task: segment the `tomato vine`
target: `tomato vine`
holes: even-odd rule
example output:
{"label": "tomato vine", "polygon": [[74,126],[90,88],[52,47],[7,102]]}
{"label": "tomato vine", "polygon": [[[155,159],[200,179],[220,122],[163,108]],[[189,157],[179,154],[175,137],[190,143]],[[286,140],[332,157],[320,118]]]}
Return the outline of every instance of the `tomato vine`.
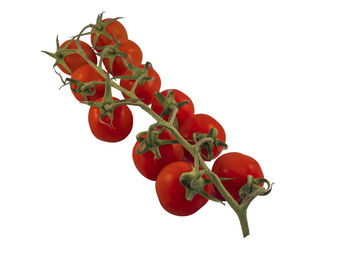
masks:
{"label": "tomato vine", "polygon": [[[192,170],[182,174],[179,181],[186,191],[186,199],[191,200],[197,195],[201,195],[207,199],[218,202],[225,203],[206,192],[207,185],[214,185],[216,189],[238,216],[244,237],[250,234],[247,219],[247,208],[254,198],[260,195],[267,195],[272,190],[272,184],[264,178],[255,178],[251,175],[247,175],[247,183],[241,187],[239,193],[241,200],[237,201],[224,186],[223,182],[233,178],[221,178],[208,167],[205,161],[214,159],[213,153],[216,148],[218,154],[218,148],[227,149],[226,143],[218,138],[218,130],[214,127],[207,133],[193,132],[193,138],[185,138],[179,131],[176,116],[180,109],[190,101],[186,100],[178,102],[174,100],[174,95],[171,90],[168,97],[157,91],[154,96],[158,104],[163,106],[163,112],[157,114],[143,99],[137,96],[138,85],[143,85],[155,79],[149,76],[149,72],[153,69],[152,64],[148,62],[141,66],[134,64],[127,54],[118,49],[121,44],[116,35],[111,36],[106,27],[119,18],[102,20],[102,14],[99,14],[96,24],[90,24],[86,26],[67,43],[75,43],[76,49],[67,49],[68,44],[61,50],[57,37],[57,53],[42,51],[57,60],[53,66],[60,66],[67,73],[73,73],[65,62],[65,56],[74,55],[80,55],[88,65],[98,73],[105,81],[93,81],[84,83],[73,78],[64,79],[62,75],[56,71],[64,85],[72,84],[78,87],[75,92],[82,92],[83,103],[99,109],[99,121],[105,125],[112,125],[115,109],[124,105],[138,106],[153,118],[157,122],[149,126],[147,132],[142,132],[137,135],[138,146],[136,150],[137,155],[150,151],[154,154],[155,158],[160,158],[159,146],[170,144],[180,144],[193,158]],[[105,71],[102,66],[102,60],[108,59],[108,64],[112,70],[113,61],[116,57],[123,62],[129,74],[117,76]],[[81,36],[93,35],[93,48],[98,51],[97,55],[101,58],[98,63],[92,60],[87,54],[82,45]],[[98,100],[87,100],[88,95],[93,95],[96,91],[95,84],[105,84],[104,96]],[[130,90],[117,83],[117,79],[134,81]],[[116,89],[122,93],[125,99],[117,100],[112,97],[112,89]],[[165,129],[173,138],[160,139],[158,135]],[[104,37],[103,42],[105,46],[95,46],[100,36]],[[107,115],[111,124],[106,123],[105,119]],[[203,149],[208,153],[205,157],[202,152]],[[162,118],[167,114],[169,118]],[[263,187],[265,182],[268,187]],[[111,42],[107,42],[108,38]]]}

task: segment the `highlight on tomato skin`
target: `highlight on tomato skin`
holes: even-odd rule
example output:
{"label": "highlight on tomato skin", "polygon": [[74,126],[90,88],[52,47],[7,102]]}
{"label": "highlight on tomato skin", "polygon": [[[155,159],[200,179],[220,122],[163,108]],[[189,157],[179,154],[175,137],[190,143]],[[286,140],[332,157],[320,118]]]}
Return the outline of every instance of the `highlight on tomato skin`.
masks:
{"label": "highlight on tomato skin", "polygon": [[[181,184],[179,180],[182,174],[186,172],[192,171],[194,165],[190,162],[179,161],[181,162],[174,162],[169,164],[162,169],[159,174],[156,181],[156,191],[159,201],[161,205],[165,210],[171,214],[179,216],[187,216],[195,213],[206,204],[208,200],[204,197],[197,194],[194,197],[191,201],[188,201],[185,196],[186,190]],[[207,184],[204,188],[208,194],[211,194],[212,190],[211,184]]]}
{"label": "highlight on tomato skin", "polygon": [[[159,91],[161,86],[161,80],[157,72],[151,67],[149,67],[148,70],[148,76],[153,78],[153,80],[145,82],[143,85],[138,84],[135,91],[136,96],[140,98],[144,103],[148,105],[151,104],[151,103],[154,98],[154,93]],[[120,84],[122,87],[130,91],[131,91],[132,87],[135,82],[135,80],[131,80],[121,79]],[[141,67],[139,68],[144,68],[145,64],[142,64],[137,66]],[[124,98],[128,98],[128,96],[124,94],[123,93]]]}
{"label": "highlight on tomato skin", "polygon": [[[88,120],[91,131],[96,138],[103,141],[108,142],[117,142],[121,141],[127,137],[130,133],[132,129],[133,125],[133,116],[128,106],[122,105],[115,108],[113,112],[113,119],[112,123],[108,115],[102,118],[102,121],[111,125],[107,125],[99,121],[100,109],[93,106],[91,106],[88,115]],[[96,101],[102,101],[103,98],[100,98]],[[120,100],[113,97],[114,101]]]}
{"label": "highlight on tomato skin", "polygon": [[[120,46],[118,48],[120,51],[125,53],[130,57],[124,57],[127,61],[137,65],[141,64],[143,55],[141,50],[139,46],[134,42],[130,40],[124,40],[120,42]],[[114,76],[120,76],[125,75],[125,74],[128,70],[123,61],[121,57],[118,56],[113,60],[112,69],[110,69],[110,59],[106,58],[103,59],[103,63],[107,71],[113,75]],[[115,41],[114,43],[113,41],[107,44],[106,45],[106,46],[111,45],[115,45]]]}
{"label": "highlight on tomato skin", "polygon": [[[122,23],[117,20],[114,21],[107,25],[106,30],[110,35],[113,39],[113,35],[119,41],[127,40],[128,39],[128,35],[126,30]],[[103,50],[97,47],[102,47],[106,45],[112,41],[113,40],[103,35],[100,35],[96,41],[95,49],[99,52]],[[91,34],[91,44],[93,45],[96,35],[95,33]],[[111,20],[111,18],[106,18],[101,21],[105,22]]]}
{"label": "highlight on tomato skin", "polygon": [[[224,142],[226,141],[226,134],[223,128],[219,122],[212,117],[206,114],[195,114],[187,119],[183,124],[179,126],[179,131],[182,136],[187,140],[193,140],[193,133],[202,133],[207,134],[212,128],[216,128],[218,130],[217,139],[218,139]],[[219,156],[219,155],[223,149],[223,147],[218,146],[218,152],[214,146],[213,153],[213,159]],[[193,161],[193,156],[185,149],[185,156],[188,160]],[[201,153],[207,157],[208,157],[208,153],[205,149],[201,149]],[[193,141],[189,143],[194,144]]]}
{"label": "highlight on tomato skin", "polygon": [[[156,159],[154,153],[150,151],[142,154],[137,154],[136,149],[140,144],[140,142],[136,142],[134,146],[132,155],[135,166],[140,173],[145,177],[150,180],[155,181],[160,171],[167,165],[173,162],[182,161],[184,157],[184,150],[182,145],[178,143],[174,144],[163,145],[159,147],[161,158]],[[165,139],[174,140],[174,138],[169,132],[164,130],[158,137],[160,139]],[[148,137],[145,134],[144,138]]]}
{"label": "highlight on tomato skin", "polygon": [[[166,89],[168,90],[164,90],[160,93],[167,97],[168,91],[172,90],[174,94],[174,98],[176,102],[186,101],[187,99],[188,103],[187,104],[179,108],[178,113],[177,111],[176,118],[177,120],[179,125],[183,124],[187,119],[194,115],[194,111],[195,111],[193,102],[192,101],[186,94],[179,90],[175,89]],[[163,109],[163,107],[160,103],[155,97],[152,102],[151,109],[154,111],[159,115],[160,115]],[[169,117],[169,115],[167,115],[162,118],[167,121],[168,121]]]}
{"label": "highlight on tomato skin", "polygon": [[[239,192],[240,188],[247,183],[247,179],[248,175],[252,175],[255,178],[264,178],[262,170],[259,164],[256,160],[249,156],[236,152],[230,152],[222,155],[217,159],[215,161],[213,165],[212,170],[219,178],[231,178],[235,180],[228,180],[222,182],[224,186],[233,198],[238,202],[240,201]],[[225,200],[214,185],[212,195],[218,199],[224,201]]]}
{"label": "highlight on tomato skin", "polygon": [[[87,64],[80,67],[74,71],[71,77],[73,79],[81,81],[85,83],[93,81],[100,82],[105,82],[105,78],[98,73],[91,65]],[[97,84],[99,85],[95,85],[95,94],[91,96],[87,96],[87,100],[90,101],[95,101],[100,98],[104,96],[105,88],[105,84]],[[78,101],[84,101],[84,99],[82,95],[73,91],[78,87],[73,83],[71,83],[71,89],[73,94]]]}
{"label": "highlight on tomato skin", "polygon": [[[71,74],[63,65],[59,64],[58,66],[60,70],[69,75],[71,75],[75,70],[81,66],[88,64],[84,58],[79,54],[71,54],[64,57],[64,61],[70,70]],[[89,59],[95,64],[97,64],[97,57],[95,53],[92,48],[88,44],[83,41],[80,41],[80,44],[84,52]],[[67,45],[70,41],[69,39],[60,45],[60,49],[65,47],[68,49],[78,50],[77,44],[76,40],[72,41],[71,42],[67,47]]]}

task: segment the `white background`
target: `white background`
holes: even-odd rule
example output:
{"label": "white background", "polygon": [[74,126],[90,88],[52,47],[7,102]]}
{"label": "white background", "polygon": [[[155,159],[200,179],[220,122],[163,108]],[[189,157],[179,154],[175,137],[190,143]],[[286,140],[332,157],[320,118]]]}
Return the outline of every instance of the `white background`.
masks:
{"label": "white background", "polygon": [[[289,1],[100,1],[76,1],[11,1],[1,8],[1,104],[0,229],[0,263],[21,262],[75,262],[168,262],[309,262],[324,261],[349,262],[348,248],[349,228],[349,154],[350,144],[349,133],[350,7],[348,1],[297,0]],[[124,142],[110,144],[96,140],[90,132],[87,120],[88,106],[78,104],[67,87],[57,90],[61,83],[52,70],[53,60],[39,51],[54,51],[57,33],[62,41],[79,32],[82,27],[95,21],[96,16],[104,10],[107,17],[121,16],[130,38],[142,48],[145,61],[151,61],[162,79],[162,89],[174,88],[181,89],[193,99],[197,113],[208,113],[221,122],[226,131],[229,151],[238,151],[252,156],[261,164],[266,178],[276,183],[272,193],[253,202],[248,212],[251,235],[243,240],[236,215],[227,207],[211,202],[191,217],[175,217],[165,212],[158,203],[153,183],[142,177],[133,166],[131,152],[136,133],[146,129],[152,120],[139,109],[133,108],[135,128]]]}

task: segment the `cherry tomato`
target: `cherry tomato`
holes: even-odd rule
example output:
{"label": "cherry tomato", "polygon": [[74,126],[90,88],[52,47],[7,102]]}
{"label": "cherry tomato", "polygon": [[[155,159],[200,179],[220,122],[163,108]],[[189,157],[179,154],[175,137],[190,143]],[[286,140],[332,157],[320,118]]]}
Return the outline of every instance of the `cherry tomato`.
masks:
{"label": "cherry tomato", "polygon": [[[145,177],[151,180],[155,181],[159,173],[164,167],[170,163],[177,161],[183,161],[184,156],[184,152],[183,148],[181,144],[173,144],[163,145],[159,147],[161,158],[155,160],[155,155],[150,151],[143,154],[136,154],[136,148],[141,144],[137,141],[134,147],[132,156],[134,163],[139,172]],[[161,139],[174,139],[167,131],[163,131],[158,138]]]}
{"label": "cherry tomato", "polygon": [[[179,108],[179,110],[176,115],[177,121],[178,121],[178,125],[180,125],[186,121],[189,118],[194,115],[194,106],[192,100],[184,93],[179,90],[174,89],[170,89],[174,92],[174,98],[176,102],[184,101],[186,100],[190,102]],[[152,104],[151,109],[157,113],[159,115],[160,115],[163,109],[163,107],[160,103],[155,97],[152,102]],[[165,90],[161,92],[164,96],[167,96],[169,90]],[[169,119],[169,115],[167,115],[162,118],[166,120],[168,120]]]}
{"label": "cherry tomato", "polygon": [[[194,197],[190,202],[185,197],[186,189],[181,184],[179,180],[181,175],[192,170],[192,163],[188,162],[173,162],[163,168],[160,172],[157,178],[156,183],[156,190],[159,201],[163,208],[168,212],[174,215],[181,216],[187,216],[192,214],[197,211],[207,203],[208,199],[197,194]],[[204,188],[208,194],[211,194],[212,188],[210,184],[208,184]]]}
{"label": "cherry tomato", "polygon": [[[135,91],[136,94],[145,104],[150,105],[154,97],[154,92],[158,92],[160,89],[161,84],[161,80],[159,76],[155,70],[150,67],[148,69],[148,76],[154,78],[153,80],[146,82],[142,85],[138,84]],[[120,85],[124,88],[130,91],[132,89],[133,85],[135,82],[135,80],[127,80],[123,79],[120,81]],[[123,93],[124,98],[128,98],[129,97],[124,94]],[[143,64],[138,67],[144,68],[144,64]]]}
{"label": "cherry tomato", "polygon": [[[226,135],[224,130],[220,123],[210,116],[205,114],[196,114],[186,120],[179,128],[180,133],[185,139],[189,140],[193,140],[193,134],[198,132],[201,133],[208,133],[212,128],[216,128],[218,130],[217,139],[225,142],[226,138]],[[213,159],[217,157],[222,151],[222,147],[218,146],[218,152],[214,146],[213,153]],[[185,157],[193,162],[193,156],[185,149]],[[208,153],[205,149],[201,149],[201,153],[208,157]],[[193,141],[189,143],[194,144]]]}
{"label": "cherry tomato", "polygon": [[[100,122],[99,117],[100,113],[100,109],[93,106],[91,106],[89,111],[88,118],[89,124],[91,131],[96,138],[108,142],[116,142],[120,141],[124,139],[128,136],[131,131],[133,124],[133,116],[130,110],[125,104],[114,109],[113,114],[113,119],[112,123],[108,115],[102,118],[102,121],[108,124],[112,124],[111,127],[105,124]],[[103,98],[100,98],[96,101],[102,101]],[[118,100],[117,98],[113,98],[114,101]]]}
{"label": "cherry tomato", "polygon": [[[125,59],[133,64],[139,65],[142,61],[142,52],[139,46],[134,42],[130,40],[124,40],[126,41],[122,41],[120,47],[119,45],[119,50],[129,55],[130,59],[126,57]],[[112,69],[111,71],[110,66],[110,59],[103,59],[103,62],[108,72],[109,72],[114,76],[120,76],[127,72],[127,68],[124,63],[121,57],[116,57],[113,62]],[[114,42],[112,42],[107,45],[114,45]]]}
{"label": "cherry tomato", "polygon": [[[124,26],[117,20],[116,20],[107,25],[106,30],[110,35],[112,39],[109,38],[101,34],[98,38],[96,42],[95,49],[100,52],[102,50],[97,47],[102,47],[106,45],[112,41],[113,40],[113,35],[115,35],[115,38],[119,41],[127,40],[128,39],[128,35],[126,30]],[[94,34],[91,34],[91,41],[92,45],[93,45],[95,37],[96,34],[92,33]],[[110,18],[107,18],[102,20],[105,22],[111,20]]]}
{"label": "cherry tomato", "polygon": [[[106,81],[105,80],[91,65],[87,64],[80,67],[76,70],[73,73],[71,77],[72,79],[79,80],[85,83],[93,81],[102,82]],[[95,86],[96,91],[94,95],[90,96],[87,96],[87,100],[90,101],[95,101],[99,98],[104,96],[105,88],[105,84],[99,84]],[[76,85],[72,83],[71,86],[72,92],[76,99],[80,101],[84,101],[84,99],[82,95],[73,91],[73,90],[77,88],[77,86]]]}
{"label": "cherry tomato", "polygon": [[[212,171],[216,174],[221,178],[234,178],[234,180],[228,180],[222,182],[224,186],[235,200],[238,202],[240,201],[239,192],[240,188],[247,183],[247,176],[251,175],[255,178],[264,178],[263,173],[260,166],[256,160],[246,155],[239,153],[235,152],[231,152],[222,155],[214,162],[213,166]],[[213,188],[213,196],[223,201],[225,200],[219,192],[214,186]]]}
{"label": "cherry tomato", "polygon": [[[58,66],[63,72],[69,75],[70,75],[78,68],[83,65],[88,64],[84,58],[79,54],[74,53],[76,54],[72,54],[65,56],[64,60],[69,69],[70,69],[71,73],[69,73],[60,63]],[[97,63],[97,59],[96,55],[91,47],[86,43],[80,40],[80,44],[84,52],[91,61],[96,64]],[[76,42],[76,40],[74,40],[68,45],[67,49],[78,49]],[[67,40],[59,47],[61,48],[66,47],[69,41]]]}

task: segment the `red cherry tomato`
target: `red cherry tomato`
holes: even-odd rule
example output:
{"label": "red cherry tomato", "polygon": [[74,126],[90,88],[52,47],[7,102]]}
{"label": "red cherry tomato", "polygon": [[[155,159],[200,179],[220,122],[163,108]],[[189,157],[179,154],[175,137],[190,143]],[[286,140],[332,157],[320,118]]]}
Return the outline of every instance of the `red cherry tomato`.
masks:
{"label": "red cherry tomato", "polygon": [[[234,178],[234,180],[228,180],[222,182],[224,186],[235,200],[238,202],[240,201],[239,192],[240,188],[247,183],[247,176],[251,175],[255,178],[264,178],[263,173],[260,166],[256,160],[246,155],[239,153],[235,152],[231,152],[222,155],[214,162],[213,166],[212,171],[216,174],[221,178]],[[214,186],[213,188],[213,196],[223,201],[225,200],[219,192]]]}
{"label": "red cherry tomato", "polygon": [[[79,54],[74,53],[76,54],[72,54],[65,56],[64,60],[69,69],[70,69],[71,73],[69,73],[60,63],[58,66],[63,72],[69,75],[70,75],[78,68],[83,65],[88,64],[84,58]],[[86,43],[80,40],[80,44],[84,52],[91,61],[96,64],[97,63],[97,59],[96,55],[91,47]],[[67,40],[59,47],[62,48],[67,47],[68,50],[69,49],[78,49],[76,42],[76,40],[72,41],[68,46],[67,45],[69,41]]]}
{"label": "red cherry tomato", "polygon": [[[125,57],[126,60],[133,64],[139,65],[142,61],[142,52],[139,46],[134,42],[130,40],[123,40],[119,46],[119,50],[129,55],[130,59],[127,57]],[[111,73],[114,76],[120,76],[127,72],[127,68],[124,63],[121,57],[116,57],[113,62],[112,69],[111,71],[110,66],[110,59],[103,59],[103,62],[107,71]],[[114,45],[114,42],[112,42],[107,45]]]}
{"label": "red cherry tomato", "polygon": [[[72,79],[79,80],[85,83],[93,81],[102,82],[106,81],[105,80],[91,65],[87,64],[80,67],[76,70],[74,72],[71,77]],[[95,86],[96,91],[94,95],[90,96],[87,96],[87,100],[90,101],[95,101],[99,98],[104,96],[105,88],[105,84],[99,84]],[[72,92],[76,99],[80,101],[84,101],[84,99],[82,95],[73,91],[73,90],[77,88],[77,86],[76,85],[72,83],[71,86]]]}
{"label": "red cherry tomato", "polygon": [[[161,158],[155,160],[155,155],[150,151],[143,154],[136,154],[136,148],[141,144],[137,141],[133,149],[133,155],[132,153],[134,163],[139,172],[145,177],[151,180],[155,181],[159,173],[164,167],[170,163],[178,161],[183,161],[184,156],[184,152],[183,148],[181,144],[173,144],[163,145],[159,147]],[[161,139],[174,139],[167,131],[163,131],[158,138]]]}
{"label": "red cherry tomato", "polygon": [[[155,70],[150,67],[148,69],[148,76],[154,78],[153,80],[146,82],[142,85],[139,84],[136,88],[135,92],[138,97],[146,104],[149,105],[152,101],[154,97],[154,92],[158,92],[160,90],[161,84],[161,80],[159,76]],[[120,85],[124,88],[130,91],[132,89],[133,85],[135,82],[135,80],[127,80],[123,79],[120,81]],[[124,94],[123,93],[124,98],[128,98],[129,97]],[[143,64],[138,67],[144,68]]]}
{"label": "red cherry tomato", "polygon": [[[107,25],[106,30],[110,35],[112,39],[109,38],[101,34],[96,41],[95,49],[100,52],[102,50],[97,47],[102,47],[106,45],[112,41],[113,40],[113,35],[115,35],[115,38],[119,41],[123,41],[128,39],[128,35],[126,30],[124,26],[117,20],[116,20]],[[92,45],[93,45],[96,34],[92,33],[94,34],[91,34],[91,41]],[[102,20],[105,22],[111,20],[110,18],[107,18]]]}
{"label": "red cherry tomato", "polygon": [[[224,143],[226,139],[226,135],[224,130],[220,123],[210,116],[205,114],[196,114],[186,120],[179,128],[180,133],[185,139],[189,140],[193,140],[193,134],[198,132],[201,133],[208,133],[212,128],[216,128],[218,130],[217,139],[222,140]],[[218,152],[214,146],[213,153],[213,159],[217,157],[222,151],[222,147],[218,146]],[[193,159],[192,155],[185,149],[185,157],[192,161]],[[208,157],[208,153],[205,149],[201,149],[201,153]],[[195,144],[192,141],[191,144]]]}
{"label": "red cherry tomato", "polygon": [[[163,168],[160,172],[157,178],[156,183],[156,190],[159,201],[163,208],[168,212],[174,215],[181,216],[187,216],[193,214],[206,204],[208,200],[200,195],[196,194],[192,200],[188,201],[185,197],[186,189],[181,184],[179,180],[181,175],[192,170],[192,163],[188,162],[173,162]],[[212,188],[210,184],[208,184],[204,188],[208,194],[211,194]]]}
{"label": "red cherry tomato", "polygon": [[[133,124],[133,118],[132,114],[130,110],[125,104],[114,109],[113,114],[113,119],[112,123],[108,115],[102,118],[102,121],[108,124],[113,124],[112,127],[100,122],[99,117],[100,113],[100,109],[93,106],[91,106],[89,111],[88,118],[89,124],[91,131],[96,138],[108,142],[117,142],[122,140],[126,138],[130,132],[132,128]],[[96,101],[102,101],[103,98],[100,98]],[[114,101],[118,100],[117,98],[113,98]]]}
{"label": "red cherry tomato", "polygon": [[[194,105],[191,99],[184,93],[179,90],[174,89],[170,89],[174,92],[174,98],[176,102],[185,101],[190,101],[187,104],[179,108],[179,110],[176,115],[177,121],[178,121],[178,125],[180,125],[186,121],[189,118],[194,115]],[[157,113],[159,115],[160,115],[163,109],[163,107],[160,103],[155,97],[152,102],[152,104],[151,109]],[[169,90],[165,90],[161,92],[164,96],[167,96]],[[166,120],[170,119],[169,118],[169,115],[167,115],[162,118]]]}

